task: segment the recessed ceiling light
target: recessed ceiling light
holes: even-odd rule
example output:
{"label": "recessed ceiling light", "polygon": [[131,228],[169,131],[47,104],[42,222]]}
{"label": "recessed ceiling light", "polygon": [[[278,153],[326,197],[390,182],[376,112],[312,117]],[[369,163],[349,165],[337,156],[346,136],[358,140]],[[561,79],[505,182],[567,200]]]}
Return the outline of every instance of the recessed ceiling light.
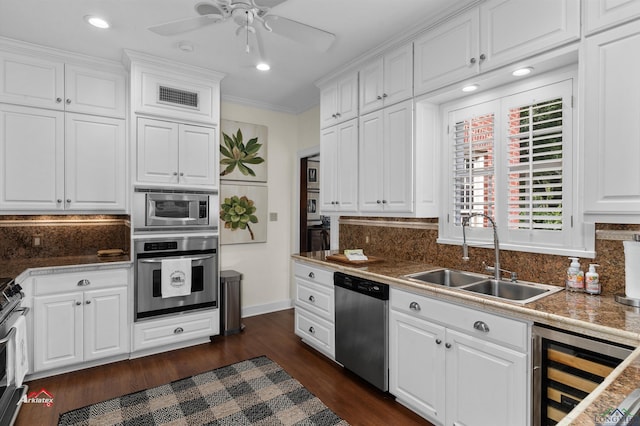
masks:
{"label": "recessed ceiling light", "polygon": [[476,84],[473,84],[465,86],[462,89],[463,92],[471,92],[476,90],[480,87]]}
{"label": "recessed ceiling light", "polygon": [[104,29],[110,28],[110,24],[104,19],[96,16],[88,15],[84,17],[84,18],[89,24],[97,28]]}
{"label": "recessed ceiling light", "polygon": [[179,43],[178,41],[177,48],[180,50],[184,52],[189,53],[194,51],[194,46],[191,42],[187,41],[180,41]]}
{"label": "recessed ceiling light", "polygon": [[256,68],[261,71],[266,71],[270,70],[270,65],[264,62],[261,62],[256,65]]}
{"label": "recessed ceiling light", "polygon": [[522,68],[514,70],[512,73],[513,76],[524,76],[530,74],[533,70],[533,68],[531,67],[524,67],[526,68]]}

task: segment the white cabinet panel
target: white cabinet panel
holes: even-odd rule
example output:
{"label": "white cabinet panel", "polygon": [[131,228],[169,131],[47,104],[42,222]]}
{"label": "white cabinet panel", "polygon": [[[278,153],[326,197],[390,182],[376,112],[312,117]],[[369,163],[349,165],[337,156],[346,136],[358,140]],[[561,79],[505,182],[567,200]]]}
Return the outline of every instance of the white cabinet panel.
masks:
{"label": "white cabinet panel", "polygon": [[84,296],[84,360],[88,361],[129,352],[129,340],[127,306],[127,287],[119,287],[107,289],[87,291]]}
{"label": "white cabinet panel", "polygon": [[586,35],[632,20],[640,16],[640,3],[636,0],[584,0],[582,4],[584,11],[584,31]]}
{"label": "white cabinet panel", "polygon": [[64,109],[64,63],[47,60],[33,56],[19,55],[6,52],[0,52],[0,102],[26,105],[38,107],[62,110]]}
{"label": "white cabinet panel", "polygon": [[321,170],[321,209],[322,213],[333,212],[357,212],[358,186],[358,121],[354,119],[347,122],[325,129],[321,133],[320,147],[322,160],[320,164]]}
{"label": "white cabinet panel", "polygon": [[186,125],[181,125],[179,129],[179,147],[178,158],[179,180],[181,184],[194,185],[215,185],[218,174],[218,168],[217,153],[219,149],[217,142],[215,129],[210,128]]}
{"label": "white cabinet panel", "polygon": [[65,111],[75,112],[120,118],[124,118],[126,113],[125,86],[125,75],[107,72],[85,67],[67,65],[65,69]]}
{"label": "white cabinet panel", "polygon": [[321,128],[335,125],[351,119],[357,117],[358,113],[358,73],[350,73],[341,76],[321,87],[321,99],[320,114]]}

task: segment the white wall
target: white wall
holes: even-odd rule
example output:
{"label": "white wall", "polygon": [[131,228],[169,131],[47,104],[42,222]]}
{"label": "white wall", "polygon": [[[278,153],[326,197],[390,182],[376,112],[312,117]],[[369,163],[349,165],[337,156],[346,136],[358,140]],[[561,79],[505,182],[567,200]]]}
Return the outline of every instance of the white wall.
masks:
{"label": "white wall", "polygon": [[268,126],[267,160],[268,174],[268,211],[277,213],[278,220],[268,222],[266,243],[222,245],[220,251],[221,270],[231,269],[243,273],[242,292],[242,316],[249,316],[286,308],[292,306],[290,284],[290,256],[293,251],[292,235],[296,229],[295,212],[299,201],[296,192],[296,153],[300,147],[313,146],[319,144],[319,107],[298,115],[287,114],[223,101],[221,105],[221,118]]}

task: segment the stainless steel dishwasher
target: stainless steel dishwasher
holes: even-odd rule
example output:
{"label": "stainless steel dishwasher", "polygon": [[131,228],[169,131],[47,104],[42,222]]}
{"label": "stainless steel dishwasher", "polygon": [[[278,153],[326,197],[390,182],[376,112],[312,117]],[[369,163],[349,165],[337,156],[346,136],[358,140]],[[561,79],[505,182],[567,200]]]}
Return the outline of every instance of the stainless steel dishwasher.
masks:
{"label": "stainless steel dishwasher", "polygon": [[336,271],[334,275],[335,295],[335,331],[336,347],[335,352],[336,360],[346,368],[383,391],[388,391],[388,309],[389,289],[388,285],[344,274]]}

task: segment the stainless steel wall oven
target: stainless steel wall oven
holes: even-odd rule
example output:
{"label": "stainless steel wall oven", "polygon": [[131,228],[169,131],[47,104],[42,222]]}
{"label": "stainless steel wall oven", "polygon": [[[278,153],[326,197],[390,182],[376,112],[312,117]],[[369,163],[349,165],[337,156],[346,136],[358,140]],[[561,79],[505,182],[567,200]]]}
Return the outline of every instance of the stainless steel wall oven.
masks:
{"label": "stainless steel wall oven", "polygon": [[[214,235],[190,235],[186,234],[177,236],[155,236],[147,238],[137,239],[134,244],[135,280],[135,321],[175,314],[181,312],[218,307],[218,256],[217,252],[218,238]],[[183,295],[169,295],[167,286],[172,285],[172,282],[163,282],[163,263],[167,264],[170,261],[186,261],[180,274],[176,274],[181,284],[185,275],[189,276],[185,284],[186,288]],[[168,278],[166,273],[164,279]],[[190,271],[185,270],[190,267]]]}

